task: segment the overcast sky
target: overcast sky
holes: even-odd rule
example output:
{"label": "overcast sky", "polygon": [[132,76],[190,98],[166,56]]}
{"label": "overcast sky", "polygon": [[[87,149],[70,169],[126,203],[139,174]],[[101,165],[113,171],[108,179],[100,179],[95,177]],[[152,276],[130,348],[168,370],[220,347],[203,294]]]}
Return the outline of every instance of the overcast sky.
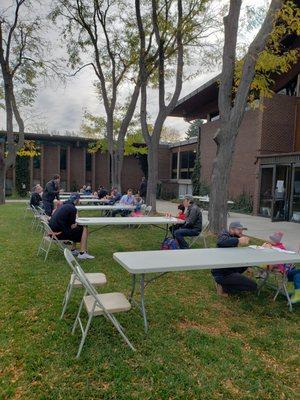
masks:
{"label": "overcast sky", "polygon": [[[30,122],[39,123],[45,126],[49,132],[54,131],[59,131],[64,134],[65,130],[79,132],[82,116],[85,109],[95,115],[103,113],[102,108],[96,95],[93,84],[94,78],[94,71],[90,69],[85,69],[74,77],[69,79],[66,85],[58,84],[53,84],[46,86],[42,86],[38,91],[35,104],[32,111],[33,117],[30,121],[26,120],[27,127]],[[194,79],[184,83],[180,98],[186,95],[200,86],[219,72],[205,70]],[[183,119],[170,117],[166,122],[166,126],[173,127],[180,131],[183,136],[189,125]],[[150,114],[154,115],[157,108],[156,100],[154,98],[149,106]],[[58,46],[56,34],[53,31],[50,35],[51,40],[54,41],[54,48]],[[5,122],[3,112],[0,115],[1,119],[0,128],[5,130]],[[255,5],[261,5],[266,3],[266,0],[255,0]],[[0,4],[11,4],[11,0],[1,0]],[[253,1],[249,0],[244,0],[244,5],[249,4],[253,5]],[[225,0],[221,3],[229,3]],[[4,7],[0,5],[0,9]],[[51,0],[44,0],[47,2]]]}

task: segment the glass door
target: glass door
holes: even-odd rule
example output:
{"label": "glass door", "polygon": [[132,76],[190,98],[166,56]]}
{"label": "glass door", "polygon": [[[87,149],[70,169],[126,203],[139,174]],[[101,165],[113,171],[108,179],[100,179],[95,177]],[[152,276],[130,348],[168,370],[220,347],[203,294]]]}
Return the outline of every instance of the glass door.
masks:
{"label": "glass door", "polygon": [[261,167],[260,190],[259,215],[270,218],[272,214],[273,192],[273,184],[275,173],[275,165]]}
{"label": "glass door", "polygon": [[291,189],[291,211],[290,216],[291,220],[296,222],[300,222],[300,166],[296,165],[293,170],[292,184]]}
{"label": "glass door", "polygon": [[280,221],[289,220],[289,202],[290,198],[291,176],[291,166],[287,165],[275,165],[275,171],[273,183],[273,190],[272,213],[272,221]]}

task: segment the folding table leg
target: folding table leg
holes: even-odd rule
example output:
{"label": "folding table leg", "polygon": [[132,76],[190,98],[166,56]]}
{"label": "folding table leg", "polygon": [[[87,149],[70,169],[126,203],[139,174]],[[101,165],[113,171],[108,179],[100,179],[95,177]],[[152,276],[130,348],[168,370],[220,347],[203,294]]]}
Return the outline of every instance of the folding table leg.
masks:
{"label": "folding table leg", "polygon": [[144,297],[145,283],[145,274],[142,274],[141,277],[141,282],[140,280],[141,288],[141,311],[143,316],[144,322],[144,328],[146,334],[148,330],[148,324],[146,312],[145,307]]}
{"label": "folding table leg", "polygon": [[132,274],[132,285],[131,292],[129,297],[129,301],[131,302],[133,298],[135,290],[136,284],[136,275],[134,274]]}

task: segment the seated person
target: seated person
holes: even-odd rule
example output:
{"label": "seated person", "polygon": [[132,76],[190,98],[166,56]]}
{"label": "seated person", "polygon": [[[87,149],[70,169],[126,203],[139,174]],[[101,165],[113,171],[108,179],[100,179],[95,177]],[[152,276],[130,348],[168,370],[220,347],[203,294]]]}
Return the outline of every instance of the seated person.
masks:
{"label": "seated person", "polygon": [[105,198],[108,194],[108,192],[103,186],[99,186],[97,193],[99,199]]}
{"label": "seated person", "polygon": [[[135,206],[135,196],[134,198],[132,189],[128,189],[127,192],[127,194],[122,196],[119,203],[121,205]],[[114,210],[111,215],[114,217],[118,214],[119,214],[124,217],[129,215],[130,213],[131,215],[131,210],[125,210],[119,209],[121,210]]]}
{"label": "seated person", "polygon": [[[179,204],[177,208],[178,208],[179,211],[176,217],[177,219],[184,220],[184,222],[186,217],[185,212],[185,208],[183,204]],[[182,226],[182,224],[177,224],[170,226],[169,229],[173,236],[173,232],[177,229],[181,228]],[[166,217],[170,218],[172,217],[171,213],[167,213],[166,216]]]}
{"label": "seated person", "polygon": [[81,189],[78,191],[82,194],[84,194],[84,193],[86,189],[86,185],[83,185]]}
{"label": "seated person", "polygon": [[116,188],[112,188],[110,195],[108,197],[109,201],[108,204],[111,205],[112,205],[120,201],[122,197],[121,193],[119,193],[117,188],[115,187]]}
{"label": "seated person", "polygon": [[92,193],[92,189],[90,185],[86,186],[86,189],[84,190],[84,194],[87,195],[91,195]]}
{"label": "seated person", "polygon": [[[277,270],[283,274],[285,274],[289,282],[293,282],[294,289],[291,298],[291,303],[293,304],[300,303],[300,269],[296,269],[293,264],[280,264],[278,265],[274,265],[268,266],[268,269]],[[283,232],[276,232],[269,237],[270,241],[263,244],[264,247],[277,248],[284,250],[288,249],[282,242]]]}
{"label": "seated person", "polygon": [[178,213],[176,217],[178,219],[184,220],[186,219],[185,210],[185,206],[183,204],[179,204],[178,207],[179,212]]}
{"label": "seated person", "polygon": [[173,230],[173,236],[177,241],[181,249],[188,249],[188,243],[183,238],[187,236],[190,237],[199,235],[202,229],[202,214],[200,209],[194,202],[193,195],[186,195],[183,201],[183,205],[187,210],[186,214],[185,223],[180,225]]}
{"label": "seated person", "polygon": [[[228,294],[248,291],[252,292],[257,290],[257,286],[254,281],[243,275],[243,274],[249,267],[239,267],[235,268],[213,269],[211,272],[217,285],[217,292],[219,295],[228,296]],[[217,247],[222,248],[238,247],[240,245],[248,245],[250,239],[242,234],[245,229],[240,222],[236,221],[237,222],[231,222],[228,230],[224,230],[219,234],[217,242]]]}
{"label": "seated person", "polygon": [[[56,210],[49,221],[49,225],[53,232],[55,232],[58,239],[61,240],[69,240],[74,242],[74,246],[71,250],[73,255],[77,255],[79,259],[92,259],[95,257],[87,253],[87,245],[88,231],[87,227],[77,225],[76,221],[77,211],[76,207],[79,203],[80,196],[77,192],[69,196],[71,197],[67,201]],[[79,253],[76,249],[76,243],[80,243],[80,250]]]}
{"label": "seated person", "polygon": [[41,194],[43,191],[43,189],[38,183],[34,188],[30,198],[30,206],[32,206],[36,208],[40,206],[42,206],[42,199]]}

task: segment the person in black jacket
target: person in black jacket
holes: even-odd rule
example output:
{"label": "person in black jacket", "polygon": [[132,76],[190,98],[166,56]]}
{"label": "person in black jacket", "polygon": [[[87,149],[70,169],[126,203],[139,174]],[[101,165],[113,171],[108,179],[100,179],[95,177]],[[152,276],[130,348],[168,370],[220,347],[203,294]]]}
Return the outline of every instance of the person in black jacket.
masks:
{"label": "person in black jacket", "polygon": [[[77,211],[76,206],[79,202],[80,196],[77,192],[69,196],[71,197],[67,201],[57,209],[54,212],[49,222],[49,226],[56,235],[59,240],[68,240],[73,241],[74,245],[71,251],[73,255],[77,255],[79,259],[93,259],[94,257],[87,253],[87,248],[88,228],[76,224]],[[80,243],[80,250],[79,253],[76,249],[76,243]]]}
{"label": "person in black jacket", "polygon": [[37,207],[41,206],[42,204],[42,199],[41,194],[43,191],[43,189],[39,184],[35,186],[33,190],[35,191],[31,194],[30,201],[30,206]]}
{"label": "person in black jacket", "polygon": [[143,200],[145,201],[147,193],[147,181],[145,177],[142,177],[142,181],[141,181],[139,189],[139,193]]}
{"label": "person in black jacket", "polygon": [[59,188],[60,176],[58,175],[54,175],[53,179],[47,183],[42,197],[43,202],[43,206],[46,214],[47,215],[51,217],[54,207],[54,201],[55,197],[58,201],[59,199]]}
{"label": "person in black jacket", "polygon": [[[238,268],[232,268],[214,269],[211,271],[215,281],[217,285],[217,291],[219,295],[227,295],[230,293],[236,293],[246,291],[254,292],[257,288],[256,283],[247,277],[241,274],[246,271],[248,267],[240,267]],[[228,230],[224,230],[219,234],[217,243],[217,247],[222,248],[237,247],[240,245],[247,245],[249,242],[249,238],[243,235],[243,230],[245,229],[240,222],[236,221],[231,223]]]}
{"label": "person in black jacket", "polygon": [[180,249],[184,249],[188,248],[188,244],[184,239],[184,237],[189,236],[189,237],[194,236],[198,236],[202,229],[202,214],[200,209],[194,202],[193,196],[189,195],[185,195],[183,202],[183,207],[187,208],[185,222],[180,226],[178,226],[178,229],[174,229],[173,234],[174,237],[178,242]]}

